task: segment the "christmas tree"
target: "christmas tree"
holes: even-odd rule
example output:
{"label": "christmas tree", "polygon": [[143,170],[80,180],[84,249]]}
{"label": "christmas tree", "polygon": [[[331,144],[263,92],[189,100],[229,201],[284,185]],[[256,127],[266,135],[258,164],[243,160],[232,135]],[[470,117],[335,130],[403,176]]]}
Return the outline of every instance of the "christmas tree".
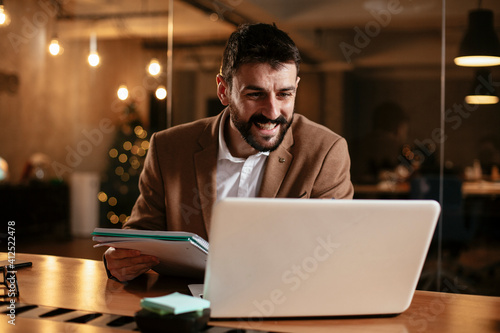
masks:
{"label": "christmas tree", "polygon": [[101,203],[101,209],[100,226],[108,228],[113,227],[121,228],[122,224],[128,220],[133,206],[139,194],[138,183],[139,177],[143,167],[146,154],[149,147],[149,136],[147,132],[144,128],[137,113],[134,102],[126,106],[123,117],[124,120],[117,133],[115,141],[108,153],[109,160],[106,172],[102,177],[101,190],[98,195],[98,198]]}

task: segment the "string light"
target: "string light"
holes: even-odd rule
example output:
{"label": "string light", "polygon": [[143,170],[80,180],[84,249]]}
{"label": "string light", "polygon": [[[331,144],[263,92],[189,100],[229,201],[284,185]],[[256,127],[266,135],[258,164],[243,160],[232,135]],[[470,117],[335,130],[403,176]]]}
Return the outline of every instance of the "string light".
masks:
{"label": "string light", "polygon": [[54,35],[53,38],[52,37],[48,50],[49,48],[49,53],[54,56],[55,56],[59,55],[63,53],[63,49],[59,42],[57,35]]}
{"label": "string light", "polygon": [[156,89],[155,95],[158,100],[163,100],[165,99],[167,95],[167,91],[166,88],[162,85]]}
{"label": "string light", "polygon": [[161,66],[158,60],[159,59],[153,58],[150,62],[148,66],[148,72],[153,76],[157,76],[161,71]]}
{"label": "string light", "polygon": [[127,99],[129,94],[128,89],[126,85],[120,85],[117,91],[117,95],[119,99],[123,101]]}
{"label": "string light", "polygon": [[9,13],[5,10],[3,3],[3,0],[0,0],[0,27],[4,27],[9,25],[10,23],[10,17]]}
{"label": "string light", "polygon": [[94,67],[98,66],[100,62],[100,58],[97,52],[97,41],[95,33],[93,33],[90,37],[90,53],[88,57],[88,61],[91,66]]}
{"label": "string light", "polygon": [[88,57],[88,61],[91,66],[94,67],[98,66],[100,61],[99,55],[95,52],[96,53],[90,53]]}
{"label": "string light", "polygon": [[62,54],[64,50],[59,42],[58,37],[58,22],[57,17],[61,14],[61,10],[59,2],[55,2],[54,5],[56,6],[57,10],[57,16],[53,26],[53,31],[51,41],[48,48],[49,53],[53,56],[56,56]]}

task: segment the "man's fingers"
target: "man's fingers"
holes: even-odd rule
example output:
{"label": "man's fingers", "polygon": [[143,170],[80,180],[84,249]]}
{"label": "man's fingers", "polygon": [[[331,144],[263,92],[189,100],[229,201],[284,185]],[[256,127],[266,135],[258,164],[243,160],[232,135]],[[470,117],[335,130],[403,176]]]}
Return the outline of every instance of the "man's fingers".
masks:
{"label": "man's fingers", "polygon": [[131,280],[144,273],[148,271],[151,267],[150,265],[144,264],[141,264],[133,266],[125,267],[118,269],[114,270],[110,270],[110,271],[114,277],[115,277],[120,281],[126,281]]}
{"label": "man's fingers", "polygon": [[115,248],[111,247],[106,250],[105,255],[107,260],[110,259],[120,259],[132,257],[137,257],[141,255],[140,251],[131,249],[127,249]]}
{"label": "man's fingers", "polygon": [[112,260],[112,262],[108,264],[108,268],[111,274],[116,278],[121,281],[127,281],[133,279],[142,274],[146,272],[154,266],[159,263],[158,257],[142,255],[141,256],[116,260]]}
{"label": "man's fingers", "polygon": [[112,260],[108,260],[108,264],[107,266],[109,270],[115,269],[119,269],[127,267],[132,267],[138,265],[146,265],[151,267],[159,263],[158,257],[147,255],[138,255],[140,256],[128,257],[119,259],[113,258]]}
{"label": "man's fingers", "polygon": [[142,255],[140,251],[128,249],[118,249],[110,247],[106,250],[105,255],[108,270],[114,277],[121,281],[125,281],[133,279],[149,270],[152,267],[160,263],[157,257],[149,255]]}
{"label": "man's fingers", "polygon": [[121,259],[127,263],[126,267],[127,266],[134,266],[142,264],[150,266],[150,267],[160,263],[157,257],[149,255],[139,255],[141,256],[123,259]]}

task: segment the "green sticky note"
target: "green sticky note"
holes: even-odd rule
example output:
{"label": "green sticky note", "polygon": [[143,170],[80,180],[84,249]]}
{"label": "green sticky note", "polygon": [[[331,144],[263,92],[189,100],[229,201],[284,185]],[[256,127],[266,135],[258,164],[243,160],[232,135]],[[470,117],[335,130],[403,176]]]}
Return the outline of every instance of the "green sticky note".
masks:
{"label": "green sticky note", "polygon": [[173,314],[175,315],[189,312],[200,311],[210,307],[210,301],[190,296],[176,292],[165,296],[144,298],[141,301],[141,307],[149,311],[162,315]]}

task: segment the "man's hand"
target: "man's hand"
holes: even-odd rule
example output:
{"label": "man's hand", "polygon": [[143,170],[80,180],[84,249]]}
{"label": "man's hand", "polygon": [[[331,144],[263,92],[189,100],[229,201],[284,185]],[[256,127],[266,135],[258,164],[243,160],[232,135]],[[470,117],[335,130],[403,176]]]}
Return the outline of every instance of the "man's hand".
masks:
{"label": "man's hand", "polygon": [[109,272],[117,279],[122,282],[134,279],[136,277],[146,272],[154,266],[160,263],[157,257],[149,255],[142,255],[139,250],[124,249],[109,247],[104,254]]}

